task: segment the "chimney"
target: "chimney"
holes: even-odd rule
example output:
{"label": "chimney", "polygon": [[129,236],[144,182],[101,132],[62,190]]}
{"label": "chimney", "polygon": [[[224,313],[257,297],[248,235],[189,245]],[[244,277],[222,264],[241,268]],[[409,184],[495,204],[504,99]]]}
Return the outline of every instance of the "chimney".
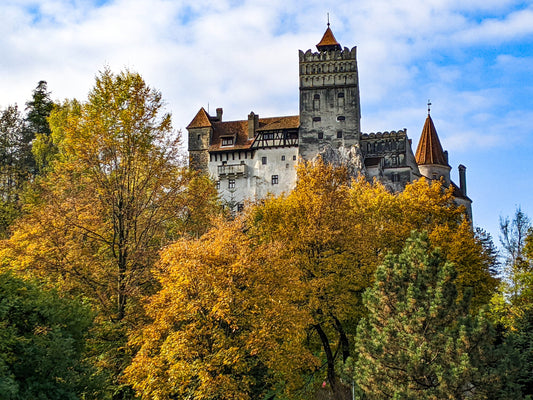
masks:
{"label": "chimney", "polygon": [[460,189],[463,195],[466,196],[467,196],[466,180],[466,167],[462,164],[458,166],[459,171],[459,175]]}
{"label": "chimney", "polygon": [[252,139],[255,137],[255,133],[258,127],[258,122],[259,116],[257,115],[252,111],[248,116],[248,139]]}
{"label": "chimney", "polygon": [[448,151],[446,150],[444,151],[444,155],[446,163],[447,164],[449,164],[448,155]]}
{"label": "chimney", "polygon": [[223,109],[224,108],[217,108],[216,111],[216,119],[221,122],[222,121]]}

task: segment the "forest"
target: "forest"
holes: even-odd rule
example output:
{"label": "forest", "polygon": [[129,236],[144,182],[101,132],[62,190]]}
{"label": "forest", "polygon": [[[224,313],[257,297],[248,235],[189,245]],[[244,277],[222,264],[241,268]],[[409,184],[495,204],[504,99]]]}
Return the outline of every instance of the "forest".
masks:
{"label": "forest", "polygon": [[187,168],[187,156],[159,91],[149,86],[139,74],[127,70],[117,73],[105,69],[98,73],[86,99],[54,101],[45,81],[39,82],[22,110],[15,104],[0,111],[0,399],[43,399],[340,400],[361,399],[533,399],[533,229],[529,217],[518,208],[515,215],[500,217],[501,237],[494,239],[482,229],[474,227],[441,182],[421,179],[393,194],[378,182],[351,178],[346,169],[319,161],[298,163],[298,183],[292,192],[247,204],[243,212],[234,214],[219,200],[214,181]]}

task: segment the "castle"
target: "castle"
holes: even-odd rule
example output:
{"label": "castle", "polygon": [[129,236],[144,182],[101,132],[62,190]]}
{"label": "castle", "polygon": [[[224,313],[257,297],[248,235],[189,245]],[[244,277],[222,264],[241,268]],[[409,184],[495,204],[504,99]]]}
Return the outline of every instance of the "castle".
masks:
{"label": "castle", "polygon": [[374,133],[360,133],[360,104],[356,47],[343,49],[335,38],[329,26],[317,46],[318,52],[299,50],[299,115],[263,118],[251,111],[246,120],[232,121],[223,121],[223,111],[220,107],[212,117],[202,107],[188,126],[189,167],[208,174],[214,179],[222,199],[233,210],[240,211],[247,199],[262,199],[269,194],[278,195],[294,188],[296,183],[296,165],[300,159],[311,160],[319,156],[326,161],[347,165],[354,176],[361,172],[370,180],[376,178],[392,191],[402,191],[406,184],[422,177],[432,180],[443,179],[446,187],[452,186],[456,202],[465,206],[471,217],[471,202],[466,193],[466,167],[459,165],[460,186],[451,182],[447,151],[443,150],[428,108],[428,112],[416,153],[412,152],[412,141],[408,138],[406,130]]}

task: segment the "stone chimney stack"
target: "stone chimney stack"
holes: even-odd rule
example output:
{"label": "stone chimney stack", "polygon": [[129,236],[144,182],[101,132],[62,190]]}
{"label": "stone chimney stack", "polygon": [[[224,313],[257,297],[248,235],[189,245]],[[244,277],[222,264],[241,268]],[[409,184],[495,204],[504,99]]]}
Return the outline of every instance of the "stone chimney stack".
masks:
{"label": "stone chimney stack", "polygon": [[223,121],[222,120],[223,110],[223,108],[217,108],[216,111],[216,117],[219,122]]}
{"label": "stone chimney stack", "polygon": [[459,175],[460,189],[463,195],[466,196],[467,196],[466,177],[466,167],[462,164],[458,166],[459,171]]}
{"label": "stone chimney stack", "polygon": [[249,114],[248,119],[248,139],[252,139],[255,137],[255,133],[258,127],[258,123],[259,117],[260,116],[256,115],[253,111]]}

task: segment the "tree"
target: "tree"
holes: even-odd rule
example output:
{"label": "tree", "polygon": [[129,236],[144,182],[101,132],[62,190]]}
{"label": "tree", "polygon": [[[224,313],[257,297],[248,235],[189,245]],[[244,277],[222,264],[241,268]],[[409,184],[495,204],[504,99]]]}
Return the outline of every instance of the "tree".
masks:
{"label": "tree", "polygon": [[38,284],[24,281],[3,270],[0,275],[0,389],[2,399],[13,400],[34,398],[39,399],[59,399],[96,398],[98,392],[91,384],[93,371],[82,360],[87,332],[91,326],[93,315],[89,306],[75,299],[70,299],[53,290],[42,289]]}
{"label": "tree", "polygon": [[47,88],[47,81],[40,80],[33,92],[31,100],[26,103],[26,135],[27,151],[25,152],[27,163],[33,174],[43,170],[48,165],[49,159],[48,153],[53,152],[53,143],[50,136],[51,130],[48,119],[54,107],[54,104],[50,97],[50,93]]}
{"label": "tree", "polygon": [[[301,320],[301,312],[283,300],[288,294],[283,287],[276,287],[284,272],[272,262],[278,249],[255,244],[245,233],[245,226],[241,219],[230,222],[220,221],[216,227],[200,238],[183,239],[166,248],[163,253],[158,275],[162,290],[150,298],[146,313],[154,321],[132,335],[131,342],[140,348],[132,363],[126,370],[125,376],[142,399],[192,398],[197,399],[233,399],[242,400],[263,398],[276,388],[272,367],[282,360],[287,346],[276,341],[275,331],[281,331],[286,341],[290,335],[298,336],[300,329],[286,330],[290,322],[295,329]],[[274,312],[272,305],[282,309]]]}
{"label": "tree", "polygon": [[508,269],[507,274],[513,274],[513,270],[525,267],[523,264],[525,262],[523,252],[526,238],[531,227],[531,222],[528,216],[518,207],[515,212],[514,218],[511,221],[508,216],[504,218],[500,217],[500,241],[505,253],[505,263]]}
{"label": "tree", "polygon": [[[445,260],[439,251],[432,250],[427,235],[415,234],[407,242],[401,254],[387,256],[382,264],[376,271],[374,285],[364,293],[364,302],[370,313],[359,323],[356,341],[357,357],[355,365],[355,379],[368,399],[489,399],[496,391],[487,358],[494,350],[492,346],[493,332],[488,320],[481,314],[473,316],[469,313],[468,298],[458,301],[458,294],[455,284],[456,273],[452,265]],[[515,390],[507,397],[495,398],[519,398]]]}
{"label": "tree", "polygon": [[[195,213],[209,209],[201,204],[215,204],[216,195],[212,185],[180,165],[179,136],[172,128],[170,114],[164,113],[161,94],[147,85],[140,75],[128,71],[117,74],[105,70],[99,74],[86,102],[68,101],[54,109],[50,117],[52,142],[55,153],[45,173],[37,178],[28,195],[27,213],[15,226],[13,235],[4,246],[3,256],[18,270],[33,274],[60,286],[64,291],[87,296],[98,311],[99,342],[94,344],[96,362],[105,369],[111,370],[116,385],[118,376],[129,361],[129,353],[126,347],[127,332],[144,319],[140,299],[155,292],[158,286],[151,270],[159,256],[159,251],[179,234],[181,227],[186,226],[190,235],[205,229],[209,222],[209,214],[200,219]],[[191,180],[198,182],[194,197],[187,187]],[[197,221],[192,226],[179,222],[185,219]],[[190,198],[198,202],[189,208]],[[217,207],[208,211],[216,214]]]}
{"label": "tree", "polygon": [[391,193],[378,183],[370,183],[362,179],[350,180],[344,168],[336,169],[319,161],[315,163],[300,165],[298,172],[298,183],[296,189],[285,196],[267,199],[250,212],[250,234],[257,236],[260,242],[284,243],[277,262],[286,266],[288,275],[295,277],[305,293],[292,301],[309,314],[309,324],[306,328],[306,348],[323,368],[314,371],[311,379],[314,385],[321,385],[325,380],[332,398],[340,399],[346,396],[350,382],[340,378],[349,358],[354,357],[353,340],[357,323],[367,312],[360,298],[364,290],[371,286],[375,270],[389,251],[399,252],[413,229],[425,229],[436,246],[442,246],[445,258],[461,263],[458,279],[460,295],[473,289],[476,308],[488,302],[498,283],[490,273],[492,258],[485,252],[482,241],[475,236],[462,209],[454,204],[452,192],[443,188],[440,182],[430,183],[423,179],[408,185],[402,193]]}
{"label": "tree", "polygon": [[24,122],[20,113],[16,106],[11,106],[0,112],[0,222],[0,238],[7,237],[8,232],[8,228],[20,212],[19,199],[20,193],[24,182],[26,178],[24,171],[21,165],[21,150],[23,142]]}
{"label": "tree", "polygon": [[65,287],[80,290],[98,302],[103,312],[116,322],[126,317],[129,301],[151,292],[153,285],[150,269],[157,258],[159,249],[167,242],[167,231],[172,220],[178,220],[183,210],[184,189],[190,178],[184,169],[179,167],[177,142],[170,121],[170,115],[161,113],[161,94],[147,85],[138,74],[126,72],[116,75],[106,70],[99,75],[86,103],[70,102],[54,110],[51,116],[53,136],[58,153],[50,171],[37,182],[35,203],[29,206],[29,216],[18,225],[12,241],[13,249],[24,253],[29,259],[18,258],[20,268],[28,267],[53,279],[60,280]]}

